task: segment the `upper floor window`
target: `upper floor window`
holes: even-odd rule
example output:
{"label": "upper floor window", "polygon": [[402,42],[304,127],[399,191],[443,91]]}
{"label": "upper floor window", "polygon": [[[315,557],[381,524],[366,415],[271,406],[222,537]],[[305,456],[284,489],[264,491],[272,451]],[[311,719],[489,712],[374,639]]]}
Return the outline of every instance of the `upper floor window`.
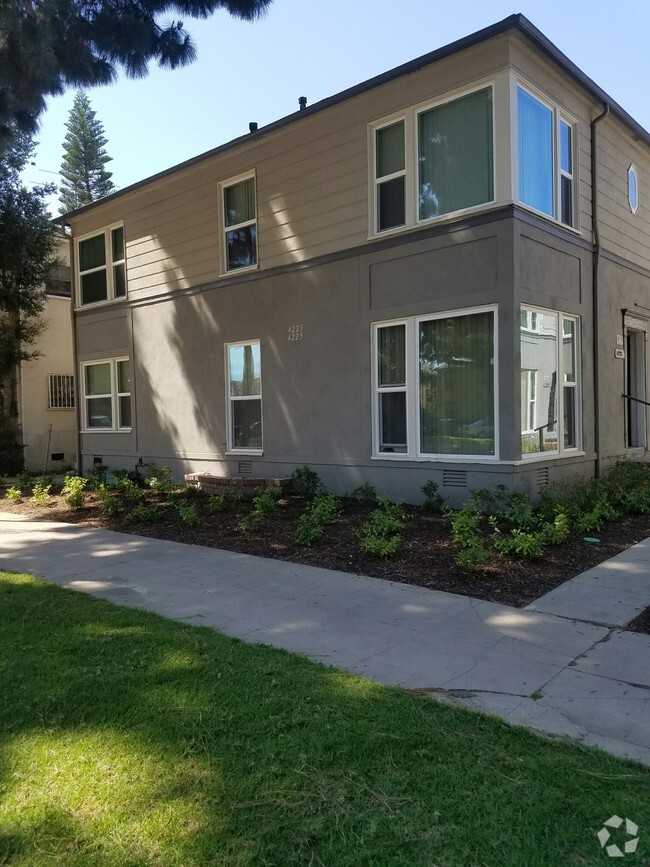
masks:
{"label": "upper floor window", "polygon": [[569,226],[575,226],[575,125],[554,106],[543,101],[519,85],[517,92],[518,168],[519,201]]}
{"label": "upper floor window", "polygon": [[376,233],[409,226],[494,201],[493,114],[492,86],[488,86],[424,109],[411,109],[401,118],[373,127],[373,221],[371,230]]}
{"label": "upper floor window", "polygon": [[636,167],[632,164],[630,164],[627,174],[628,182],[628,201],[630,209],[634,215],[636,214],[639,206],[639,198],[638,179]]}
{"label": "upper floor window", "polygon": [[257,266],[257,245],[255,175],[249,175],[229,180],[221,185],[223,214],[223,239],[222,248],[224,265],[224,272]]}
{"label": "upper floor window", "polygon": [[126,296],[125,238],[123,223],[104,228],[101,232],[80,238],[77,242],[77,266],[79,305],[85,305],[99,303],[118,299]]}

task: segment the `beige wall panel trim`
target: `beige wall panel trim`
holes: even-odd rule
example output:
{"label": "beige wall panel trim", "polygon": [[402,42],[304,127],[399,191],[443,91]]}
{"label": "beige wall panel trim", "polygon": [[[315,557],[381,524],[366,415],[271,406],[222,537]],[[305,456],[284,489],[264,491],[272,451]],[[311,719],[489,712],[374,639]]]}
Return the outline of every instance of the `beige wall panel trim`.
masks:
{"label": "beige wall panel trim", "polygon": [[556,298],[565,300],[571,307],[567,312],[571,312],[581,304],[581,262],[578,255],[573,255],[529,237],[521,235],[520,280],[522,299],[526,302],[536,301],[543,304],[543,299]]}
{"label": "beige wall panel trim", "polygon": [[103,357],[114,357],[121,354],[129,355],[131,343],[128,313],[123,311],[113,317],[100,316],[91,320],[77,317],[76,329],[79,360],[90,360]]}
{"label": "beige wall panel trim", "polygon": [[424,252],[415,252],[389,261],[372,264],[370,268],[370,308],[375,310],[433,300],[447,299],[452,308],[458,295],[477,292],[488,293],[497,286],[497,237],[491,237]]}

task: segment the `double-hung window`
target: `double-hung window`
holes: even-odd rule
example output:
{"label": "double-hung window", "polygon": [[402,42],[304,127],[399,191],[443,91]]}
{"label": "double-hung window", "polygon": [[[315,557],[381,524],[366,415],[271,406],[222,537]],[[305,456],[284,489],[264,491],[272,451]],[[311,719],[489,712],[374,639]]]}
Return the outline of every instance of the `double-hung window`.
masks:
{"label": "double-hung window", "polygon": [[402,456],[416,458],[451,456],[497,457],[496,414],[496,310],[492,308],[475,308],[455,312],[377,323],[373,326],[374,456],[379,457]]}
{"label": "double-hung window", "polygon": [[521,369],[521,447],[523,456],[550,452],[559,453],[580,448],[580,371],[579,318],[558,312],[522,308],[520,335]]}
{"label": "double-hung window", "polygon": [[82,364],[83,400],[83,428],[88,431],[127,431],[131,429],[131,364],[128,358],[120,358]]}
{"label": "double-hung window", "polygon": [[221,184],[223,228],[222,251],[225,272],[255,267],[257,263],[257,226],[256,203],[255,176],[250,174],[232,179]]}
{"label": "double-hung window", "polygon": [[262,401],[260,341],[250,341],[245,343],[226,345],[228,438],[228,450],[236,452],[261,452],[263,446],[262,429]]}
{"label": "double-hung window", "polygon": [[518,180],[518,197],[520,202],[568,226],[575,227],[577,222],[575,202],[576,190],[575,175],[576,125],[555,106],[541,99],[522,86],[517,87]]}
{"label": "double-hung window", "polygon": [[121,299],[126,296],[125,234],[123,224],[117,224],[77,240],[77,258],[78,302],[80,306]]}
{"label": "double-hung window", "polygon": [[401,117],[388,120],[372,126],[373,203],[371,233],[378,233],[416,225],[437,218],[491,202],[494,198],[493,113],[493,89],[491,85],[433,105],[410,109]]}

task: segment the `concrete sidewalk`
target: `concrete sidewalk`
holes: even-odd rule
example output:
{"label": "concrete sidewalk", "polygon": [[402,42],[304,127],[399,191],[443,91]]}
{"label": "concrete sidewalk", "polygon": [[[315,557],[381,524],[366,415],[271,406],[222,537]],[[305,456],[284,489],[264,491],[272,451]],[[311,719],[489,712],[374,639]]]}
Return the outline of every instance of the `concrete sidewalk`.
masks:
{"label": "concrete sidewalk", "polygon": [[210,626],[232,636],[277,646],[388,684],[425,691],[444,700],[488,712],[548,734],[562,736],[650,764],[650,636],[627,633],[619,629],[650,604],[650,539],[585,573],[521,610],[457,595],[286,562],[61,523],[33,521],[18,515],[0,513],[0,568],[31,573],[66,587],[198,625]]}

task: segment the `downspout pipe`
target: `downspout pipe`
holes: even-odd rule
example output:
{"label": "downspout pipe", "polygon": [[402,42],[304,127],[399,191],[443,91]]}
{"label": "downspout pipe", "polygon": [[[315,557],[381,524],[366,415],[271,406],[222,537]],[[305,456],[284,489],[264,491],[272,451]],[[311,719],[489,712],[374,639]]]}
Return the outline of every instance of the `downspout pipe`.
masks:
{"label": "downspout pipe", "polygon": [[81,444],[80,440],[81,422],[81,406],[80,402],[81,386],[79,379],[79,374],[75,308],[75,302],[76,292],[75,277],[74,246],[71,232],[65,230],[70,228],[63,219],[60,224],[63,232],[67,235],[70,248],[71,287],[70,314],[72,338],[73,371],[75,390],[75,465],[76,472],[82,475],[83,471],[81,464]]}
{"label": "downspout pipe", "polygon": [[610,114],[610,104],[605,102],[604,111],[591,121],[591,172],[592,206],[593,255],[592,278],[592,303],[593,339],[594,424],[595,478],[601,478],[600,418],[600,387],[599,383],[600,373],[599,330],[599,268],[601,253],[601,246],[598,216],[597,148],[596,126]]}

